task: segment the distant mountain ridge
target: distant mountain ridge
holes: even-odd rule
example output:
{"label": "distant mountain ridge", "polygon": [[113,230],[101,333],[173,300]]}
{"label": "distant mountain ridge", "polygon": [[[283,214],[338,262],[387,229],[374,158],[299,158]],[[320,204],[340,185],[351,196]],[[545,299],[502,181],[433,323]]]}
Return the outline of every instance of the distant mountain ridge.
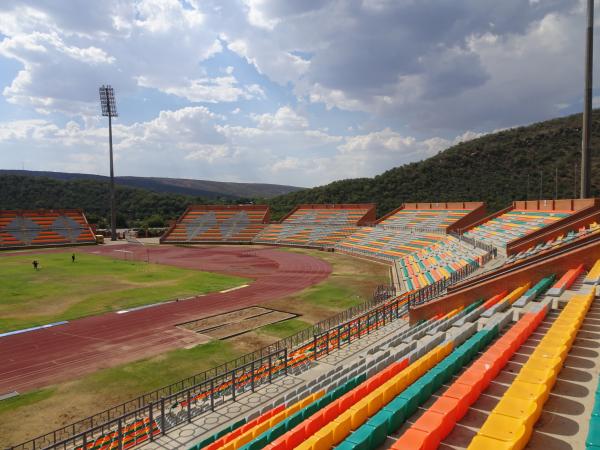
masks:
{"label": "distant mountain ridge", "polygon": [[[117,185],[143,189],[159,193],[168,193],[202,197],[208,199],[225,199],[232,200],[244,198],[271,198],[276,196],[298,191],[304,188],[276,184],[258,183],[219,182],[215,181],[156,177],[119,176],[114,178]],[[83,180],[108,181],[109,177],[100,175],[76,173],[18,170],[0,170],[0,176],[10,175],[48,178],[61,181]]]}

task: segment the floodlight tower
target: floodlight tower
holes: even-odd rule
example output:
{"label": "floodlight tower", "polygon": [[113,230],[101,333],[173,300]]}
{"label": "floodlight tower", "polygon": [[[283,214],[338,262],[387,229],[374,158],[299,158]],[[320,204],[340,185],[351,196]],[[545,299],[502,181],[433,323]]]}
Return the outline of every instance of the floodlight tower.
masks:
{"label": "floodlight tower", "polygon": [[594,15],[594,0],[588,0],[587,5],[586,51],[585,72],[585,88],[582,135],[582,152],[581,179],[580,198],[588,198],[591,194],[591,178],[590,174],[591,158],[591,142],[592,98],[592,81],[593,59],[593,37]]}
{"label": "floodlight tower", "polygon": [[110,193],[111,215],[111,240],[115,242],[117,238],[116,229],[116,217],[115,194],[113,155],[112,132],[112,117],[118,117],[113,87],[109,85],[102,85],[99,89],[101,107],[103,116],[108,116],[109,126],[109,147],[110,169]]}

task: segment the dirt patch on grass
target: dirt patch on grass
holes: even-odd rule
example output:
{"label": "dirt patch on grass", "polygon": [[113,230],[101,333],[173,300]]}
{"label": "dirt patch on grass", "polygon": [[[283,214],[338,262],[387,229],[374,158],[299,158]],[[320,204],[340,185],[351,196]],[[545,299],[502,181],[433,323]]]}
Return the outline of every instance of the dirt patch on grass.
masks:
{"label": "dirt patch on grass", "polygon": [[289,248],[284,250],[296,253],[306,254],[326,260],[332,267],[332,272],[329,278],[322,282],[296,294],[263,304],[266,307],[285,310],[302,316],[302,320],[311,324],[327,318],[338,312],[371,299],[374,291],[378,285],[390,283],[388,265],[356,258],[344,254],[308,249]]}

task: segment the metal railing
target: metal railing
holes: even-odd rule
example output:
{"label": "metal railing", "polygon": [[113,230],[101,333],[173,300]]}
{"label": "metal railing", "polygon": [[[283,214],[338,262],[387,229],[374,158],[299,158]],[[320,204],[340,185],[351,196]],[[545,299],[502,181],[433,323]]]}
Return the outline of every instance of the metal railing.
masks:
{"label": "metal railing", "polygon": [[456,232],[450,232],[449,234],[459,240],[474,247],[481,249],[487,252],[493,253],[497,252],[497,248],[494,246],[464,235]]}

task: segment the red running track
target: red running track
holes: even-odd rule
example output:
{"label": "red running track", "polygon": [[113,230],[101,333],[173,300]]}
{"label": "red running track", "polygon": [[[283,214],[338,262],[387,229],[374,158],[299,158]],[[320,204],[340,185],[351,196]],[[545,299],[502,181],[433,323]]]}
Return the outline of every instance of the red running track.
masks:
{"label": "red running track", "polygon": [[146,259],[148,255],[151,262],[248,277],[254,280],[248,287],[226,293],[215,293],[121,314],[115,312],[76,320],[56,327],[0,338],[0,394],[15,390],[21,392],[66,380],[106,367],[155,355],[164,351],[189,345],[198,341],[196,335],[175,325],[205,316],[255,305],[283,297],[311,286],[327,278],[332,267],[325,261],[309,256],[268,248],[215,246],[211,247],[184,248],[171,246],[143,247],[132,245],[108,245],[101,247],[84,247],[76,250],[122,258]]}

